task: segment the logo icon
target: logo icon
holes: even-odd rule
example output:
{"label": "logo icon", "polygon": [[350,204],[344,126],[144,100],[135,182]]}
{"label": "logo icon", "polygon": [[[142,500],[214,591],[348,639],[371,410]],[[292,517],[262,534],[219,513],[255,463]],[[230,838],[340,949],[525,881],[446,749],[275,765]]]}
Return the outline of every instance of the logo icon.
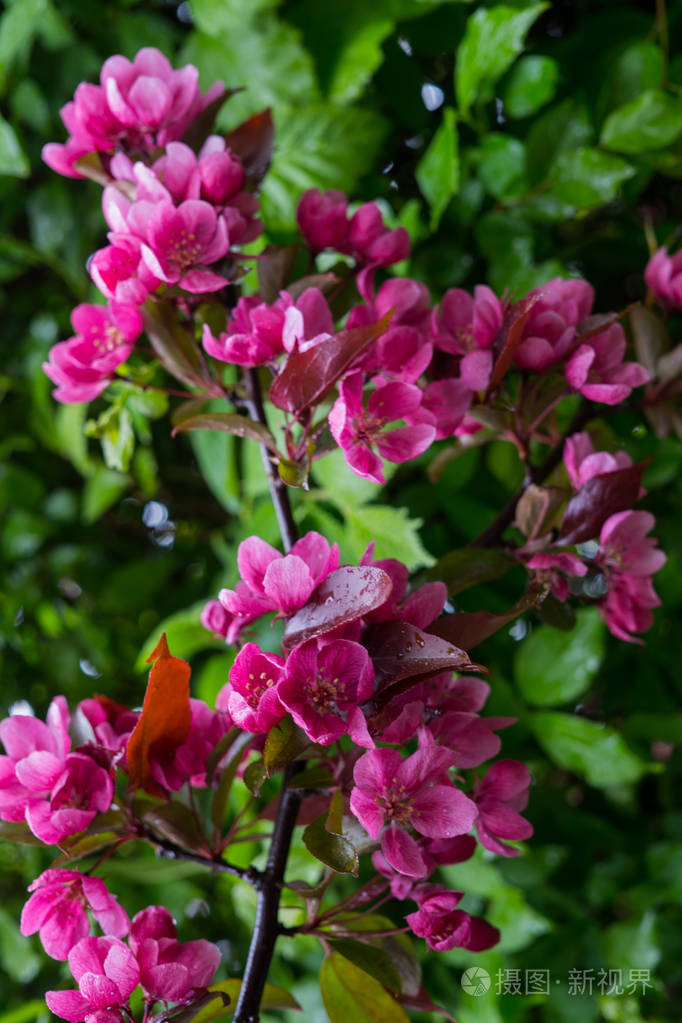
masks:
{"label": "logo icon", "polygon": [[461,985],[464,992],[472,996],[476,997],[484,995],[489,989],[491,985],[491,981],[490,974],[484,969],[480,967],[471,967],[464,972],[461,978]]}

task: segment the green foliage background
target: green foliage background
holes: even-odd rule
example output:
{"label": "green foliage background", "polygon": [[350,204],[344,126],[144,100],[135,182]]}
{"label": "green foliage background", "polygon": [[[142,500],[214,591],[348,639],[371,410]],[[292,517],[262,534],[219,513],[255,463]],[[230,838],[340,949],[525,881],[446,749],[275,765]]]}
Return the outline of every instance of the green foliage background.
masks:
{"label": "green foliage background", "polygon": [[[74,702],[97,689],[122,702],[141,702],[145,657],[164,625],[174,654],[193,658],[195,694],[211,700],[232,661],[197,624],[203,600],[235,581],[235,546],[252,531],[277,541],[257,450],[226,435],[169,440],[164,400],[140,399],[121,383],[101,402],[103,446],[83,435],[88,409],[56,406],[40,366],[51,344],[67,336],[72,305],[93,298],[84,262],[105,237],[96,186],[59,179],[40,163],[41,144],[64,137],[57,111],[83,79],[95,79],[104,57],[156,44],[178,62],[193,61],[206,87],[216,78],[247,87],[220,114],[223,130],[268,104],[274,108],[277,152],[262,195],[268,239],[292,239],[296,200],[306,187],[343,188],[359,199],[380,199],[392,221],[409,227],[417,246],[406,271],[438,291],[483,282],[518,293],[558,275],[582,274],[596,286],[598,311],[619,308],[642,297],[647,228],[663,241],[679,226],[682,203],[682,53],[668,52],[669,41],[682,38],[682,3],[580,2],[483,4],[427,0],[193,0],[192,5],[130,0],[13,0],[0,19],[0,307],[2,319],[0,512],[2,711],[24,698],[41,714],[57,691]],[[490,713],[516,714],[520,723],[505,734],[504,754],[530,762],[536,781],[529,812],[537,833],[519,860],[477,860],[446,870],[448,884],[468,892],[465,908],[481,910],[504,932],[500,948],[476,957],[458,951],[423,957],[431,993],[464,1023],[633,1023],[680,1019],[682,1000],[682,871],[680,635],[682,519],[681,448],[678,439],[658,440],[634,412],[618,412],[600,425],[602,438],[639,458],[655,457],[644,480],[669,562],[656,581],[664,604],[643,648],[613,641],[593,611],[583,610],[572,633],[527,620],[487,642],[476,655],[491,668]],[[300,526],[323,530],[351,560],[376,536],[378,556],[400,556],[417,571],[477,534],[519,482],[521,471],[511,446],[495,443],[450,461],[437,488],[426,476],[427,459],[395,473],[380,504],[376,488],[345,472],[335,455],[318,467],[320,491],[296,496]],[[178,918],[185,938],[204,936],[222,941],[225,977],[240,972],[253,913],[252,894],[226,879],[210,882],[190,864],[154,861],[138,848],[106,871],[130,913],[153,901],[165,902]],[[64,972],[16,929],[25,886],[49,861],[38,848],[0,844],[0,1023],[48,1020],[39,992],[60,982]],[[549,997],[489,993],[477,1000],[460,992],[460,968],[475,963],[489,969],[550,969],[557,980]],[[272,980],[292,988],[312,1021],[325,1019],[317,991],[320,951],[312,939],[283,943]],[[651,969],[652,986],[643,997],[569,994],[570,969]],[[514,574],[456,597],[458,608],[500,610],[514,602],[521,581]],[[309,856],[296,853],[291,874],[313,879],[317,868]],[[244,863],[259,850],[244,846]]]}

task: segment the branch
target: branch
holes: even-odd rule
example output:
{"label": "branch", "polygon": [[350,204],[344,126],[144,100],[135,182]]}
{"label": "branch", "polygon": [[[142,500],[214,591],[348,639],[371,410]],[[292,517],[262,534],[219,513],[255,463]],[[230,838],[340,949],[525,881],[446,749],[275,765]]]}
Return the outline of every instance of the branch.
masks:
{"label": "branch", "polygon": [[593,405],[583,400],[572,421],[562,435],[559,441],[540,464],[530,470],[517,492],[509,500],[492,523],[480,535],[470,542],[469,546],[475,548],[483,548],[495,546],[501,539],[505,530],[514,520],[517,506],[526,489],[532,484],[540,484],[545,480],[561,461],[564,446],[566,439],[582,429],[596,413]]}
{"label": "branch", "polygon": [[251,866],[245,869],[228,863],[221,859],[207,857],[185,851],[171,842],[152,834],[145,829],[144,838],[157,849],[158,856],[195,863],[208,868],[215,872],[227,874],[237,877],[257,889],[261,887],[263,876],[262,872]]}

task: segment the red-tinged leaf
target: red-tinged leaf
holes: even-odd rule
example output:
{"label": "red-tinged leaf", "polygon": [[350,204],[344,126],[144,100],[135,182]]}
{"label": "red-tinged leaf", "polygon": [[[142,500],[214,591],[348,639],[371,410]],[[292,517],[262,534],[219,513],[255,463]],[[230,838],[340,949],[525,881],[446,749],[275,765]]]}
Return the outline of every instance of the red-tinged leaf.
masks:
{"label": "red-tinged leaf", "polygon": [[[463,671],[471,670],[474,666],[465,651],[440,635],[425,632],[410,623],[398,621],[373,624],[367,631],[364,641],[375,668],[377,686],[383,696],[383,690],[391,689],[391,697],[398,693],[393,691],[396,684],[408,679],[412,682],[418,678],[425,678],[444,670]],[[442,619],[430,627],[433,631]]]}
{"label": "red-tinged leaf", "polygon": [[303,353],[295,351],[290,354],[282,370],[274,380],[270,390],[270,399],[274,405],[285,411],[298,414],[310,406],[321,402],[340,378],[358,357],[387,330],[393,313],[392,309],[376,324],[341,331]]}
{"label": "red-tinged leaf", "polygon": [[290,283],[286,289],[295,302],[308,288],[316,288],[324,294],[329,293],[334,287],[340,283],[341,279],[335,272],[330,272],[308,275]]}
{"label": "red-tinged leaf", "polygon": [[526,489],[516,506],[515,521],[514,525],[529,539],[533,539],[547,531],[551,526],[558,510],[566,498],[566,491],[557,487],[541,487],[531,483]]}
{"label": "red-tinged leaf", "polygon": [[347,1023],[351,1020],[355,1023],[409,1023],[408,1018],[401,1006],[380,982],[344,956],[333,952],[323,963],[320,974],[320,985],[323,1002],[331,1023]]}
{"label": "red-tinged leaf", "polygon": [[459,613],[443,616],[430,627],[434,633],[465,650],[470,650],[536,604],[542,595],[535,593],[527,593],[509,611],[497,614],[486,611],[470,613]]}
{"label": "red-tinged leaf", "polygon": [[269,108],[250,117],[225,136],[226,146],[241,158],[246,175],[246,182],[249,187],[255,187],[260,184],[268,169],[272,158],[274,135],[274,127],[271,110]]}
{"label": "red-tinged leaf", "polygon": [[178,802],[171,802],[148,811],[144,816],[143,821],[149,829],[164,839],[196,855],[203,855],[208,857],[210,853],[206,843],[205,837],[201,831],[195,816],[187,806]]}
{"label": "red-tinged leaf", "polygon": [[294,724],[291,715],[287,714],[284,718],[270,729],[267,736],[264,749],[264,763],[268,778],[275,772],[300,757],[302,753],[312,745],[311,741],[299,726]]}
{"label": "red-tinged leaf", "polygon": [[539,295],[528,296],[512,306],[505,315],[500,333],[501,339],[500,353],[495,362],[486,394],[488,396],[496,390],[511,365],[516,350],[522,339],[525,326],[533,307],[540,297]]}
{"label": "red-tinged leaf", "polygon": [[205,391],[211,382],[202,372],[198,349],[192,336],[183,323],[174,307],[168,302],[157,302],[149,299],[142,309],[143,323],[152,348],[162,366],[176,379],[191,387],[198,387]]}
{"label": "red-tinged leaf", "polygon": [[308,640],[324,634],[340,626],[356,620],[385,603],[393,589],[391,579],[383,570],[370,566],[343,566],[331,573],[315,590],[307,603],[288,621],[284,631],[283,645],[286,651]]}
{"label": "red-tinged leaf", "polygon": [[421,579],[428,581],[441,581],[447,586],[448,594],[452,596],[470,587],[494,580],[506,574],[517,563],[503,552],[495,548],[475,548],[467,547],[453,550],[439,558],[435,565],[422,575]]}
{"label": "red-tinged leaf", "polygon": [[257,269],[259,292],[264,302],[273,303],[279,297],[280,291],[286,288],[292,276],[299,246],[293,245],[284,247],[268,245],[258,258]]}
{"label": "red-tinged leaf", "polygon": [[275,440],[267,427],[244,416],[234,413],[207,412],[184,419],[173,428],[172,435],[200,430],[210,430],[229,433],[240,437],[254,440],[276,453],[277,449]]}
{"label": "red-tinged leaf", "polygon": [[565,545],[574,544],[597,538],[605,521],[612,515],[632,508],[637,500],[641,486],[642,474],[646,463],[639,464],[595,476],[587,481],[569,502],[565,511],[559,536],[560,542]]}
{"label": "red-tinged leaf", "polygon": [[89,153],[79,158],[74,164],[74,168],[85,177],[90,179],[101,185],[106,186],[112,182],[112,176],[106,171],[99,153]]}
{"label": "red-tinged leaf", "polygon": [[456,1019],[447,1010],[433,1002],[425,988],[422,988],[417,995],[401,995],[399,999],[402,1005],[409,1009],[413,1009],[418,1011],[438,1013],[454,1023],[456,1023]]}
{"label": "red-tinged leaf", "polygon": [[193,119],[183,137],[182,141],[196,152],[200,150],[206,140],[213,132],[216,118],[224,103],[237,93],[244,91],[242,86],[226,90],[209,104]]}
{"label": "red-tinged leaf", "polygon": [[127,754],[130,788],[134,789],[143,788],[158,789],[152,778],[149,761],[150,757],[171,753],[186,739],[190,726],[189,681],[191,672],[188,663],[170,654],[164,632],[148,661],[154,662],[150,673],[141,715],[127,743]]}
{"label": "red-tinged leaf", "polygon": [[658,362],[663,353],[669,350],[672,344],[671,336],[666,323],[652,311],[637,303],[630,311],[630,321],[636,358],[647,370],[653,379],[657,377]]}

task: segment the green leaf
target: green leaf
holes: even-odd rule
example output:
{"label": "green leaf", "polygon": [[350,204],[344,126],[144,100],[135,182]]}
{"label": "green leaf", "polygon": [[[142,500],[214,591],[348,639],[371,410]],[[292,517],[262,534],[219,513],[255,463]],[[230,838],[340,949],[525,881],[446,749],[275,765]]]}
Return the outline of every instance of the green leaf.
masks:
{"label": "green leaf", "polygon": [[100,440],[105,461],[108,468],[122,472],[127,472],[135,449],[135,437],[130,413],[127,408],[120,406],[113,406],[100,415],[97,421],[87,421],[85,428],[86,436],[96,437]]}
{"label": "green leaf", "polygon": [[207,850],[205,838],[200,829],[195,815],[188,807],[181,803],[174,801],[151,810],[144,814],[143,821],[150,829],[165,839],[195,854],[207,854]]}
{"label": "green leaf", "polygon": [[394,992],[401,992],[401,979],[398,971],[386,953],[381,948],[369,943],[347,938],[340,938],[329,941],[332,948],[378,981],[385,987]]}
{"label": "green leaf", "polygon": [[538,742],[554,763],[585,778],[589,784],[599,788],[627,784],[637,781],[652,768],[630,750],[620,734],[609,726],[568,714],[553,712],[538,712],[530,715],[527,720]]}
{"label": "green leaf", "polygon": [[320,986],[323,1002],[331,1023],[348,1023],[350,1019],[355,1023],[409,1023],[407,1015],[399,1004],[376,979],[338,953],[333,953],[323,962],[320,973]]}
{"label": "green leaf", "polygon": [[650,89],[635,99],[613,111],[605,121],[601,134],[600,143],[607,148],[634,154],[662,148],[670,144],[682,134],[682,98],[670,95],[659,89]]}
{"label": "green leaf", "polygon": [[518,139],[499,133],[490,133],[483,137],[481,145],[481,156],[479,164],[479,175],[489,194],[499,198],[521,194],[527,187],[524,179],[525,167],[525,147]]}
{"label": "green leaf", "polygon": [[424,566],[431,566],[434,562],[434,558],[424,547],[419,536],[422,520],[410,518],[407,509],[380,505],[369,505],[346,511],[348,539],[356,556],[360,556],[372,540],[376,540],[375,558],[397,558],[405,563],[411,571]]}
{"label": "green leaf", "polygon": [[593,137],[593,129],[586,105],[573,98],[569,98],[551,108],[534,120],[526,138],[527,170],[530,185],[537,184],[544,180],[554,162],[562,152],[569,152],[590,142]]}
{"label": "green leaf", "polygon": [[[173,1016],[173,1020],[178,1020],[182,1023],[210,1023],[222,1019],[228,1019],[233,1013],[237,1003],[242,983],[241,979],[233,978],[211,985],[208,989],[208,993],[218,993],[226,995],[229,999],[229,1005],[225,1006],[224,1000],[217,997],[211,1002],[204,1006],[197,1012],[179,1017]],[[261,1010],[278,1009],[300,1011],[301,1007],[293,996],[287,990],[266,982],[260,1004]]]}
{"label": "green leaf", "polygon": [[271,231],[291,231],[296,225],[295,212],[302,192],[310,188],[337,189],[351,193],[359,178],[372,168],[386,132],[386,121],[371,109],[342,108],[314,104],[301,108],[281,108],[275,110],[276,148],[272,165],[263,185],[262,199],[264,220]]}
{"label": "green leaf", "polygon": [[461,548],[449,552],[441,557],[422,577],[427,581],[442,581],[447,585],[448,595],[452,596],[470,587],[494,580],[506,574],[515,564],[514,560],[499,549],[487,549]]}
{"label": "green leaf", "polygon": [[562,201],[579,208],[587,208],[612,201],[616,196],[622,183],[635,174],[635,169],[620,158],[600,152],[594,148],[583,147],[561,154],[554,165],[550,177],[551,192]]}
{"label": "green leaf", "polygon": [[605,626],[596,608],[586,608],[578,611],[576,627],[569,633],[545,626],[533,631],[518,647],[514,660],[514,675],[520,691],[528,703],[537,706],[553,706],[571,701],[587,690],[599,671],[605,652]]}
{"label": "green leaf", "polygon": [[[245,750],[253,740],[249,734],[233,729],[238,733],[230,748],[229,752],[222,766],[217,787],[211,805],[211,819],[216,828],[220,830],[223,826],[226,808],[231,788],[237,773],[238,768],[242,764]],[[207,760],[207,781],[209,778],[209,764]]]}
{"label": "green leaf", "polygon": [[187,659],[200,650],[216,648],[216,641],[209,632],[201,625],[200,616],[206,601],[202,600],[167,617],[155,627],[143,645],[134,667],[134,671],[145,672],[149,670],[147,660],[157,645],[163,633],[166,633],[168,643],[176,657]]}
{"label": "green leaf", "polygon": [[243,776],[244,783],[250,792],[255,796],[259,796],[262,787],[268,779],[268,776],[263,759],[259,758],[248,765],[245,770]]}
{"label": "green leaf", "polygon": [[647,90],[659,87],[663,81],[664,69],[664,61],[661,49],[654,43],[645,39],[639,39],[620,53],[605,78],[599,102],[599,109],[605,113],[636,99]]}
{"label": "green leaf", "polygon": [[520,58],[510,71],[501,94],[506,115],[512,118],[528,117],[553,98],[559,79],[559,66],[555,60],[549,57],[540,55],[527,55]]}
{"label": "green leaf", "polygon": [[34,1020],[41,1021],[45,1019],[45,1003],[44,999],[27,1001],[15,1008],[3,1013],[0,1017],[0,1023],[29,1023]]}
{"label": "green leaf", "polygon": [[[349,467],[342,452],[338,447],[314,462],[313,471],[317,484],[326,491],[325,498],[335,503],[342,511],[366,504],[376,499],[378,490],[376,484],[356,475]],[[320,496],[319,492],[313,497],[316,502]]]}
{"label": "green leaf", "polygon": [[660,961],[662,952],[657,932],[656,917],[652,911],[646,911],[639,920],[617,923],[610,926],[603,932],[603,941],[606,958],[609,966],[618,969],[654,969]]}
{"label": "green leaf", "polygon": [[99,465],[93,475],[86,479],[83,491],[82,510],[83,523],[92,524],[125,493],[128,483],[128,478],[123,474]]}
{"label": "green leaf", "polygon": [[191,445],[203,479],[219,503],[231,514],[238,514],[241,507],[240,487],[236,456],[236,441],[233,435],[216,431],[199,431],[191,433]]}
{"label": "green leaf", "polygon": [[349,873],[357,877],[359,870],[359,860],[357,851],[351,843],[341,835],[328,831],[325,825],[328,816],[326,812],[305,828],[302,837],[304,845],[313,856],[337,872],[342,873]]}
{"label": "green leaf", "polygon": [[192,416],[177,423],[172,431],[173,435],[182,432],[190,432],[198,430],[206,430],[223,432],[244,438],[248,438],[265,445],[272,451],[277,451],[276,443],[269,429],[265,426],[239,414],[220,412],[209,412]]}
{"label": "green leaf", "polygon": [[41,958],[31,949],[12,916],[4,909],[0,907],[0,962],[6,975],[19,984],[28,984],[34,979],[41,967]]}
{"label": "green leaf", "polygon": [[266,739],[264,751],[264,761],[266,770],[269,778],[276,771],[293,761],[306,749],[312,745],[310,740],[302,730],[293,721],[288,713],[284,718],[270,729]]}
{"label": "green leaf", "polygon": [[492,87],[523,49],[525,36],[531,25],[547,7],[548,3],[537,3],[521,9],[501,5],[490,8],[480,8],[473,13],[467,22],[464,38],[457,52],[455,72],[455,91],[459,108],[466,114],[476,99],[488,100],[492,94]]}
{"label": "green leaf", "polygon": [[30,165],[14,130],[6,120],[0,116],[0,176],[27,177],[30,171]]}
{"label": "green leaf", "polygon": [[431,229],[435,230],[452,197],[456,194],[459,186],[459,164],[457,128],[455,111],[449,107],[443,109],[442,120],[427,149],[416,168],[415,176],[420,189],[431,207]]}

